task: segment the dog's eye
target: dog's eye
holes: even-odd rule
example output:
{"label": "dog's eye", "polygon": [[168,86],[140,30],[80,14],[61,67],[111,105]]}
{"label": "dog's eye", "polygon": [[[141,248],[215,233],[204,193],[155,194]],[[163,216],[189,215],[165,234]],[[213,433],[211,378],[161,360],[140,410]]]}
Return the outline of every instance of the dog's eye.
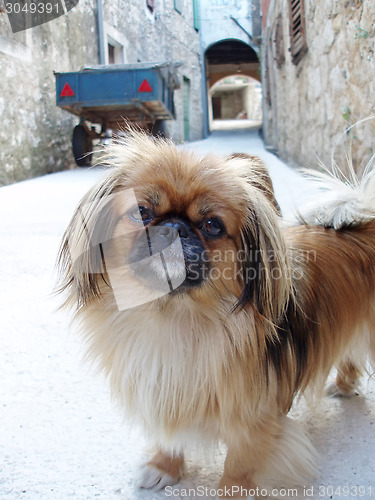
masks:
{"label": "dog's eye", "polygon": [[214,238],[220,237],[225,234],[226,230],[224,225],[222,221],[220,219],[216,218],[210,218],[203,221],[200,226],[200,229],[206,236]]}
{"label": "dog's eye", "polygon": [[153,212],[149,209],[143,206],[139,206],[131,209],[127,214],[127,215],[133,222],[147,224],[151,222],[153,220],[154,216]]}

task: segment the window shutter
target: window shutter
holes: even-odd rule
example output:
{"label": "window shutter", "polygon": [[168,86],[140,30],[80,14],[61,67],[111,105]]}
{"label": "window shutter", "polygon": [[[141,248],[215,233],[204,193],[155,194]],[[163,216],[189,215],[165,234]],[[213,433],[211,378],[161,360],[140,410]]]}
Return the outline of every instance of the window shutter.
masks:
{"label": "window shutter", "polygon": [[293,64],[297,64],[300,60],[307,50],[306,33],[305,15],[304,4],[304,0],[289,0],[290,28],[290,33],[291,45],[290,50]]}

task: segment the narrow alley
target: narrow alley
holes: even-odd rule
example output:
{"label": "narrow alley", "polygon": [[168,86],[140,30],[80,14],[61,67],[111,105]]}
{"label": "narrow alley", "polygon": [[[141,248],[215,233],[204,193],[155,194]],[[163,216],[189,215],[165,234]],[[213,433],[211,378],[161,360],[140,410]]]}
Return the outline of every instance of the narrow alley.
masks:
{"label": "narrow alley", "polygon": [[[167,498],[167,492],[154,493],[137,489],[134,481],[139,467],[145,459],[145,440],[141,433],[124,422],[120,410],[110,400],[107,384],[88,363],[81,361],[84,349],[78,337],[70,327],[68,314],[57,310],[59,302],[52,294],[55,277],[53,271],[59,243],[76,204],[92,184],[103,176],[103,170],[93,168],[64,171],[3,187],[0,191],[2,258],[2,282],[0,302],[3,306],[0,345],[1,386],[0,467],[0,497],[8,500],[73,499],[155,500]],[[363,379],[363,394],[353,399],[324,399],[320,407],[313,413],[302,400],[293,410],[294,415],[307,429],[321,456],[319,473],[313,485],[306,485],[306,492],[298,497],[289,491],[289,498],[340,498],[337,487],[354,486],[344,498],[369,498],[374,495],[375,445],[375,381]],[[265,150],[257,130],[215,131],[209,138],[182,146],[195,150],[199,154],[210,152],[225,155],[234,152],[246,152],[258,155],[263,159],[272,176],[277,198],[284,213],[291,214],[308,199],[317,195],[306,179]],[[223,466],[224,450],[212,450],[204,457],[189,457],[186,478],[169,493],[174,498],[184,498],[184,490],[191,488],[202,494],[215,488]],[[279,489],[280,498],[286,498],[286,490]]]}

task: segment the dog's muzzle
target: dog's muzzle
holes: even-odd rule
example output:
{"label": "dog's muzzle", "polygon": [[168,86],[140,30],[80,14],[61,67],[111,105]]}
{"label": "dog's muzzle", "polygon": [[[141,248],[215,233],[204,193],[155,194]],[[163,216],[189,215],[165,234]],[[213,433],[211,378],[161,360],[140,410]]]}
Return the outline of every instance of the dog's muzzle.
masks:
{"label": "dog's muzzle", "polygon": [[129,256],[129,264],[135,275],[152,288],[160,288],[167,281],[171,292],[180,293],[201,285],[205,279],[209,267],[206,257],[205,248],[200,238],[189,221],[178,217],[173,217],[162,221],[156,225],[145,228],[137,239]]}

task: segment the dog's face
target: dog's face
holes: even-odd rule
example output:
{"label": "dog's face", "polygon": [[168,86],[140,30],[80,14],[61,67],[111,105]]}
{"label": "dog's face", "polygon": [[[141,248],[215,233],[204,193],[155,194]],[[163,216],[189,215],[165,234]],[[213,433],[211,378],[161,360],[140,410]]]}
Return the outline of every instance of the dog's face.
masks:
{"label": "dog's face", "polygon": [[[224,292],[223,287],[230,293],[239,294],[238,281],[233,278],[236,255],[241,247],[241,233],[239,229],[244,222],[243,215],[245,207],[238,192],[239,186],[235,189],[230,185],[223,189],[225,183],[219,168],[208,165],[203,171],[200,164],[191,162],[191,158],[180,157],[172,166],[166,157],[162,164],[158,157],[130,173],[124,183],[134,196],[123,196],[124,192],[120,190],[114,199],[113,210],[118,221],[114,229],[110,255],[117,256],[122,255],[132,280],[141,282],[147,289],[164,290],[168,284],[168,298],[187,292],[192,296],[202,295],[202,290]],[[233,200],[234,196],[238,199],[234,207]],[[211,189],[207,189],[207,183],[211,185]]]}
{"label": "dog's face", "polygon": [[[70,281],[75,283],[79,298],[83,304],[103,295],[108,287],[112,289],[120,309],[125,309],[158,299],[169,301],[186,296],[193,300],[208,304],[215,304],[226,298],[234,307],[252,304],[263,314],[270,316],[272,307],[283,301],[285,282],[285,257],[278,231],[277,206],[268,174],[258,159],[239,154],[225,159],[208,156],[201,159],[189,152],[177,149],[171,143],[152,139],[142,134],[132,134],[130,138],[113,145],[106,155],[106,163],[114,167],[107,180],[90,192],[79,208],[67,233],[63,254],[63,260],[68,248],[73,262],[68,271]],[[282,278],[273,283],[271,274],[277,267]]]}
{"label": "dog's face", "polygon": [[230,220],[223,221],[226,217],[209,206],[212,202],[207,195],[198,196],[195,200],[181,204],[178,208],[171,202],[171,189],[164,193],[162,186],[148,184],[144,189],[145,194],[137,196],[137,203],[129,208],[120,197],[116,208],[122,214],[114,232],[115,256],[120,252],[124,239],[117,235],[130,235],[130,240],[125,251],[127,264],[133,272],[135,279],[139,279],[150,288],[164,288],[165,283],[169,281],[171,294],[186,293],[202,286],[209,279],[211,255],[213,251],[235,250],[236,246],[235,238],[229,238],[227,226],[230,227]]}

